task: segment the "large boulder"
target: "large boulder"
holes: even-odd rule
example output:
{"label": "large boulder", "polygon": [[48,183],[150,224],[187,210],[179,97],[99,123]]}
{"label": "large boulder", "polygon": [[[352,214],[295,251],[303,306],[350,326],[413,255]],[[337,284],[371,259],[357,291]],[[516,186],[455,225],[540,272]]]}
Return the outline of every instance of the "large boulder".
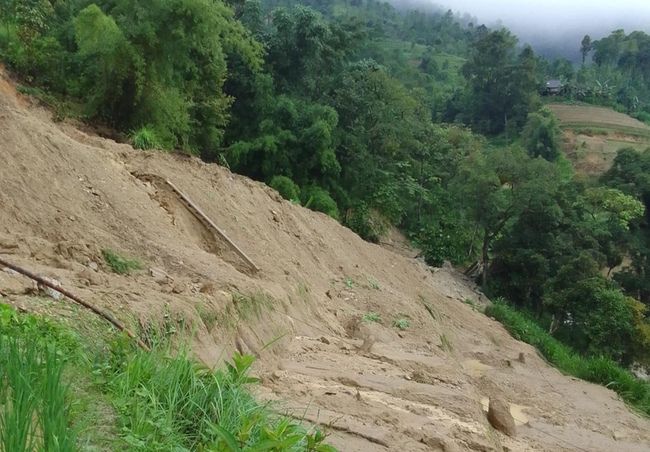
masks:
{"label": "large boulder", "polygon": [[497,430],[511,437],[516,437],[516,428],[514,419],[510,411],[509,404],[504,400],[497,398],[489,399],[488,418],[491,425]]}

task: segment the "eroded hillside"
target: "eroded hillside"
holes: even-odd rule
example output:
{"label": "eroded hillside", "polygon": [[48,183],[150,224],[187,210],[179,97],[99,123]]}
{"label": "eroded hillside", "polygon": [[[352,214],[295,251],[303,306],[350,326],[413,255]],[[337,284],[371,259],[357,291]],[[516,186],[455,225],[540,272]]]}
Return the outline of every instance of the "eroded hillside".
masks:
{"label": "eroded hillside", "polygon": [[[331,442],[343,451],[602,451],[647,451],[650,440],[650,421],[636,415],[610,390],[563,376],[540,359],[533,348],[511,338],[500,325],[475,310],[466,300],[481,302],[474,287],[451,269],[433,271],[420,262],[362,240],[330,218],[289,203],[268,187],[192,158],[154,152],[144,152],[81,132],[70,124],[53,124],[50,113],[20,96],[5,79],[0,79],[0,251],[11,261],[61,281],[63,285],[137,328],[162,319],[195,318],[203,305],[194,351],[205,362],[213,364],[236,348],[260,355],[256,371],[263,379],[262,397],[285,400],[297,417],[324,424],[334,422]],[[482,404],[496,396],[509,402],[518,425],[516,438],[507,437],[490,428]],[[166,180],[183,192],[241,248],[260,270],[256,272],[186,208],[170,190]],[[1,300],[29,310],[30,280],[0,271]],[[141,259],[147,268],[133,276],[117,276],[102,261],[103,248]],[[402,331],[393,324],[406,319],[409,326]]]}

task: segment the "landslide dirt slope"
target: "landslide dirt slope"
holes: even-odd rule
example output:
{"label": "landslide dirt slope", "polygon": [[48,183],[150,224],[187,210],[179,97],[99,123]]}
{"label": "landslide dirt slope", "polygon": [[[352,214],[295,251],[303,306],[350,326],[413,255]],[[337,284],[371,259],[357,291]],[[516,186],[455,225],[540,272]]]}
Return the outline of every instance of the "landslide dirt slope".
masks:
{"label": "landslide dirt slope", "polygon": [[[634,414],[610,390],[565,377],[538,357],[534,349],[511,338],[500,325],[474,310],[464,300],[480,301],[474,287],[449,268],[433,272],[423,264],[362,240],[333,220],[282,200],[275,191],[212,164],[159,152],[143,152],[83,133],[69,124],[52,124],[49,113],[21,96],[0,75],[0,253],[16,263],[61,281],[66,287],[133,325],[197,316],[199,307],[204,305],[194,349],[198,357],[211,365],[236,348],[260,355],[256,371],[264,380],[259,396],[284,401],[297,417],[324,424],[335,421],[331,442],[343,451],[607,451],[649,451],[650,422]],[[182,190],[242,248],[262,271],[255,273],[197,220],[165,188],[165,178]],[[507,400],[518,422],[516,439],[490,429],[482,404],[494,396]],[[1,301],[28,306],[32,284],[21,276],[0,272]],[[147,268],[133,276],[118,276],[102,263],[101,250],[107,248],[143,260]],[[371,311],[381,315],[382,323],[363,323],[360,316]],[[393,327],[393,321],[407,318],[411,326],[403,332]],[[281,337],[264,350],[264,344]],[[526,362],[516,360],[522,352]]]}

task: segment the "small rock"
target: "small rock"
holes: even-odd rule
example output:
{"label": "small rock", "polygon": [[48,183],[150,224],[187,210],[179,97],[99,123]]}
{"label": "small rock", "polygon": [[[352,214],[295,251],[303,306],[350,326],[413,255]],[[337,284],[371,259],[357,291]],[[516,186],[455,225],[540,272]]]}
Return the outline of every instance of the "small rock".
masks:
{"label": "small rock", "polygon": [[331,344],[330,343],[330,341],[324,336],[319,339],[320,341],[321,342],[327,345]]}
{"label": "small rock", "polygon": [[[39,283],[38,286],[39,290],[43,292],[46,295],[58,301],[64,296],[61,293],[55,290],[50,287],[43,285]],[[58,280],[50,278],[44,278],[56,286],[60,286],[62,284]]]}
{"label": "small rock", "polygon": [[85,281],[87,285],[97,286],[102,284],[102,279],[100,275],[94,272],[88,268],[84,268],[81,272],[79,272],[78,276],[81,280]]}
{"label": "small rock", "polygon": [[167,273],[161,269],[154,268],[150,268],[149,271],[150,276],[154,278],[157,282],[166,280],[168,277]]}
{"label": "small rock", "polygon": [[89,268],[94,271],[97,272],[99,267],[98,268],[98,264],[95,262],[90,262],[88,265]]}
{"label": "small rock", "polygon": [[8,267],[5,267],[1,270],[4,272],[11,275],[19,275],[19,273],[12,269]]}
{"label": "small rock", "polygon": [[401,338],[404,338],[405,336],[405,334],[401,332],[398,332],[398,336]]}
{"label": "small rock", "polygon": [[186,291],[186,287],[185,284],[179,281],[177,281],[173,284],[172,289],[172,293],[177,294],[181,294],[185,292]]}
{"label": "small rock", "polygon": [[523,364],[525,364],[526,360],[525,361],[525,356],[523,352],[520,352],[519,354],[518,361]]}
{"label": "small rock", "polygon": [[461,448],[454,442],[446,440],[444,444],[444,452],[462,452]]}
{"label": "small rock", "polygon": [[500,398],[489,399],[488,420],[495,429],[511,437],[516,437],[516,428],[514,419],[510,411],[509,404]]}

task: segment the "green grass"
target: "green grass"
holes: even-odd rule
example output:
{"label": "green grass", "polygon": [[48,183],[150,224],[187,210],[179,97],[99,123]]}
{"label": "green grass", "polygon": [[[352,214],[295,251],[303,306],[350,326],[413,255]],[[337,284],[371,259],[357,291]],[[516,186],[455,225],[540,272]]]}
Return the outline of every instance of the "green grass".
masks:
{"label": "green grass", "polygon": [[154,130],[145,126],[144,126],[132,132],[131,137],[132,142],[135,149],[147,150],[154,149],[161,149],[161,147],[157,140]]}
{"label": "green grass", "polygon": [[441,347],[446,353],[450,353],[453,349],[451,343],[447,337],[446,334],[442,333],[443,334],[440,334]]}
{"label": "green grass", "polygon": [[367,312],[369,313],[365,313],[362,317],[362,321],[368,323],[381,323],[382,321],[381,315],[377,313],[373,312]]}
{"label": "green grass", "polygon": [[373,290],[378,290],[380,289],[378,284],[376,280],[370,275],[366,275],[366,278],[369,284],[370,288],[375,289]]}
{"label": "green grass", "polygon": [[102,252],[103,257],[108,266],[115,272],[122,275],[126,275],[130,274],[134,271],[140,270],[144,267],[141,262],[137,260],[129,259],[118,254],[108,249],[104,249]]}
{"label": "green grass", "polygon": [[148,352],[134,346],[133,341],[103,326],[93,334],[103,340],[100,346],[79,336],[66,325],[28,314],[20,314],[8,306],[0,304],[0,452],[75,452],[80,450],[141,452],[180,451],[281,451],[333,452],[337,451],[324,443],[327,435],[321,430],[307,427],[280,412],[277,405],[257,402],[248,390],[259,381],[249,375],[255,360],[253,356],[236,354],[218,370],[198,363],[189,352],[189,342],[173,344],[165,340]]}
{"label": "green grass", "polygon": [[514,338],[535,346],[547,360],[565,374],[608,387],[620,395],[626,402],[646,415],[650,415],[650,383],[638,379],[609,359],[585,357],[578,354],[570,347],[561,343],[544,330],[531,318],[515,309],[502,301],[497,301],[486,309],[486,314],[502,323]]}
{"label": "green grass", "polygon": [[404,330],[408,329],[410,325],[409,324],[409,320],[405,318],[403,318],[394,322],[394,327]]}

